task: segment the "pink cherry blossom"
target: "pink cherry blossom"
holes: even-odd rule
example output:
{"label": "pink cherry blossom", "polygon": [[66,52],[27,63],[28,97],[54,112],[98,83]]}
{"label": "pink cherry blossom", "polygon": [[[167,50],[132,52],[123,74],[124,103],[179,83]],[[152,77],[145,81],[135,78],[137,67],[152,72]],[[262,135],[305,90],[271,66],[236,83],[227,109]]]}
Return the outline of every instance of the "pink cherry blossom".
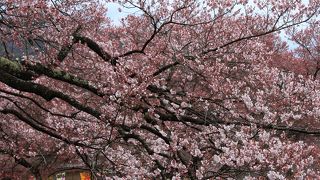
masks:
{"label": "pink cherry blossom", "polygon": [[[0,5],[0,176],[15,179],[25,179],[31,175],[37,179],[44,179],[63,168],[81,168],[89,171],[93,179],[320,179],[319,154],[320,117],[319,0],[305,2],[285,0],[262,0],[252,1],[242,0],[226,1],[128,0],[108,1],[86,0],[50,1],[42,0],[3,0]],[[125,12],[126,16],[119,22],[114,22],[106,15],[108,11],[106,4],[111,2],[119,5],[118,13]],[[284,34],[289,40],[284,40]]]}

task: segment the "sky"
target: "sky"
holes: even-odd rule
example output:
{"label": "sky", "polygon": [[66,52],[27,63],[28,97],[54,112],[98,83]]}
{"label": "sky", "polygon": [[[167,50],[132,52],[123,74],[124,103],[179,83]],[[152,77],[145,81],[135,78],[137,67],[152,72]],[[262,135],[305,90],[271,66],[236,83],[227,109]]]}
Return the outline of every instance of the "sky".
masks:
{"label": "sky", "polygon": [[120,22],[121,18],[123,18],[127,15],[123,12],[119,13],[118,9],[122,7],[119,4],[115,3],[108,3],[107,6],[108,10],[107,12],[107,16],[116,24]]}
{"label": "sky", "polygon": [[[128,9],[124,8],[120,5],[117,3],[109,3],[106,5],[108,9],[107,14],[108,17],[112,20],[115,25],[119,25],[122,18],[126,17],[129,14],[135,13],[136,9]],[[121,12],[119,12],[119,9],[121,9]]]}

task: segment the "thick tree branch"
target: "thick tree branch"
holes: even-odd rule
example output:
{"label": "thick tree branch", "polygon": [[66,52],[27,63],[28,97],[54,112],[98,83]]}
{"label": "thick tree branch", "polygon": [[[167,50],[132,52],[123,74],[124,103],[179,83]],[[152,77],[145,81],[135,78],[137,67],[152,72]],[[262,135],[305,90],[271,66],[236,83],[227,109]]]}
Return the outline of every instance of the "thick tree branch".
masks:
{"label": "thick tree branch", "polygon": [[[64,60],[72,49],[73,45],[76,43],[75,40],[76,39],[73,39],[71,44],[68,44],[62,47],[57,56],[57,58],[60,62],[64,61]],[[73,36],[78,33],[81,29],[81,26],[80,26],[73,32],[72,36]],[[56,4],[53,2],[52,0],[53,4]]]}
{"label": "thick tree branch", "polygon": [[97,88],[89,84],[89,82],[76,76],[61,70],[57,70],[48,68],[39,63],[37,63],[34,65],[27,63],[20,64],[18,61],[14,61],[4,58],[0,57],[0,70],[3,70],[8,73],[14,76],[24,80],[32,80],[32,76],[46,75],[47,77],[69,83],[69,84],[77,86],[87,90],[101,97],[103,96],[103,94],[99,92]]}
{"label": "thick tree branch", "polygon": [[169,69],[179,64],[179,62],[176,62],[166,65],[159,69],[155,72],[154,71],[153,76],[156,76]]}
{"label": "thick tree branch", "polygon": [[10,95],[25,99],[30,101],[36,105],[38,107],[44,111],[49,113],[54,116],[58,116],[66,118],[73,118],[72,114],[71,116],[70,116],[63,114],[55,113],[47,109],[43,106],[37,101],[34,99],[29,97],[22,94],[20,94],[12,92],[6,90],[0,89],[0,92]]}
{"label": "thick tree branch", "polygon": [[141,125],[140,128],[148,131],[156,135],[162,139],[168,144],[170,144],[170,140],[171,142],[170,138],[166,137],[159,132],[158,130],[146,125]]}
{"label": "thick tree branch", "polygon": [[82,104],[71,97],[63,93],[56,91],[53,90],[45,86],[31,82],[28,82],[17,78],[1,70],[0,71],[0,81],[4,83],[9,86],[18,90],[32,93],[36,94],[49,101],[53,99],[54,98],[58,98],[63,100],[68,103],[74,107],[91,115],[99,119],[101,113],[98,111]]}
{"label": "thick tree branch", "polygon": [[103,50],[103,48],[99,46],[96,42],[91,39],[87,37],[78,35],[74,35],[74,42],[76,43],[81,42],[79,43],[85,44],[93,51],[101,57],[104,61],[109,62],[113,65],[115,65],[114,62],[111,61],[112,59],[111,55],[107,53],[107,52]]}
{"label": "thick tree branch", "polygon": [[104,95],[98,91],[98,89],[93,86],[89,84],[89,82],[64,71],[51,69],[44,66],[39,63],[35,64],[36,65],[25,64],[25,66],[28,70],[33,71],[39,75],[45,75],[48,77],[65,82],[80,87],[89,91],[97,95],[102,97]]}
{"label": "thick tree branch", "polygon": [[17,111],[13,109],[2,109],[4,110],[0,110],[1,113],[6,114],[11,114],[15,116],[22,121],[30,126],[34,129],[38,131],[48,135],[51,137],[55,138],[64,142],[68,144],[71,144],[77,146],[89,148],[94,148],[87,145],[80,143],[76,141],[72,141],[58,134],[58,132],[52,130],[42,126],[31,119],[23,115]]}
{"label": "thick tree branch", "polygon": [[72,49],[73,45],[77,43],[86,44],[88,47],[89,48],[102,58],[104,61],[109,62],[113,65],[116,65],[116,59],[112,59],[111,55],[105,51],[104,51],[102,47],[98,45],[95,41],[87,37],[83,36],[80,35],[79,31],[81,30],[81,26],[79,26],[72,35],[73,39],[71,44],[68,44],[62,47],[57,56],[57,58],[61,63],[65,59]]}
{"label": "thick tree branch", "polygon": [[149,146],[146,141],[139,136],[139,135],[132,133],[128,133],[124,130],[120,129],[117,131],[122,135],[125,140],[132,139],[134,139],[140,142],[146,150],[149,155],[153,155],[154,153],[154,152]]}
{"label": "thick tree branch", "polygon": [[34,75],[34,73],[24,70],[22,65],[17,61],[12,61],[8,59],[1,57],[0,58],[0,70],[3,70],[12,75],[24,80],[31,80]]}

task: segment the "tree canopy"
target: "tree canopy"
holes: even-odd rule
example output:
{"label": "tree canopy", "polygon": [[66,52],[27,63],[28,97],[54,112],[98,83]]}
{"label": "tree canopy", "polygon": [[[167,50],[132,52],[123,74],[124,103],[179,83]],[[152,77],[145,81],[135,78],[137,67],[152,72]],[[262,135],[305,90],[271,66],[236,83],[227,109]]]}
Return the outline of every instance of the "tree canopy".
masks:
{"label": "tree canopy", "polygon": [[[256,179],[261,178],[278,179],[319,178],[320,93],[319,28],[320,1],[266,0],[251,1],[243,0],[184,0],[120,0],[115,2],[122,6],[122,10],[131,12],[116,25],[106,16],[108,0],[23,0],[3,0],[0,5],[0,177],[22,178],[25,174],[31,174],[39,180],[60,168],[60,164],[78,165],[90,171],[93,179],[227,179]],[[283,34],[298,46],[294,49],[289,48]]]}

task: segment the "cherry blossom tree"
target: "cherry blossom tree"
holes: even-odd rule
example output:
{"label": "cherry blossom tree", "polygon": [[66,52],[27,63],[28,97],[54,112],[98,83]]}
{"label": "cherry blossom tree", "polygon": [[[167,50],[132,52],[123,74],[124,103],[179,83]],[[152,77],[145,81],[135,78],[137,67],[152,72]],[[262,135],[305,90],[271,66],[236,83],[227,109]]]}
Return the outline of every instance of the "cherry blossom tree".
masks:
{"label": "cherry blossom tree", "polygon": [[[286,0],[266,1],[225,0],[221,1],[134,0],[116,1],[126,9],[133,9],[133,13],[122,19],[119,25],[115,25],[105,16],[108,10],[104,5],[110,1],[76,0],[61,1],[57,0],[4,0],[0,5],[1,56],[0,61],[0,152],[2,175],[19,179],[24,174],[32,174],[38,179],[43,178],[63,164],[80,164],[90,171],[93,179],[223,179],[227,178],[242,179],[268,178],[272,179],[319,178],[319,143],[317,138],[320,134],[320,82],[311,75],[301,73],[289,67],[302,65],[294,62],[307,60],[310,56],[301,49],[299,58],[289,50],[278,34],[283,30],[294,32],[296,26],[314,22],[319,16],[319,0],[306,2]],[[296,39],[306,45],[313,36],[311,28],[308,33],[293,33]],[[13,51],[12,47],[20,51],[19,56]]]}
{"label": "cherry blossom tree", "polygon": [[313,76],[314,79],[317,79],[319,76],[320,67],[319,54],[320,51],[319,42],[320,33],[318,28],[319,24],[319,19],[315,19],[315,20],[308,23],[310,24],[306,27],[295,28],[290,32],[291,38],[293,41],[297,43],[298,47],[295,51],[296,54],[298,58],[305,62],[305,68],[309,74]]}

